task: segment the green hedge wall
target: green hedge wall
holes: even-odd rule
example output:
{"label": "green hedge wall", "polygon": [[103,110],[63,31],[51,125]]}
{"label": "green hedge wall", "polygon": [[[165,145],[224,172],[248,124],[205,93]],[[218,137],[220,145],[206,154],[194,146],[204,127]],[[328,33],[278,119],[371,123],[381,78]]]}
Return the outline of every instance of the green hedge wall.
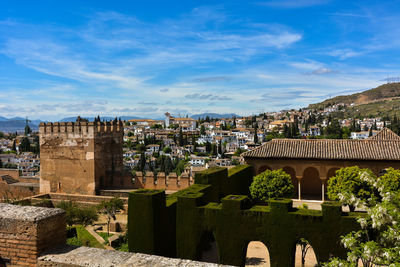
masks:
{"label": "green hedge wall", "polygon": [[195,260],[200,260],[201,253],[204,248],[204,242],[208,240],[210,236],[214,236],[218,246],[219,263],[240,266],[244,266],[249,242],[254,241],[262,241],[269,250],[271,266],[294,266],[296,243],[301,237],[308,240],[314,249],[318,262],[326,261],[332,256],[343,257],[347,254],[340,242],[340,236],[359,229],[359,225],[356,220],[360,213],[343,213],[340,204],[333,202],[323,202],[321,211],[315,210],[297,209],[292,207],[292,201],[287,199],[270,200],[269,206],[252,206],[249,198],[245,195],[238,195],[234,193],[246,191],[241,185],[249,185],[253,176],[252,169],[247,166],[239,166],[228,171],[223,168],[211,168],[195,176],[195,185],[166,197],[164,191],[156,190],[141,190],[130,194],[128,216],[129,238],[129,251],[176,257]]}

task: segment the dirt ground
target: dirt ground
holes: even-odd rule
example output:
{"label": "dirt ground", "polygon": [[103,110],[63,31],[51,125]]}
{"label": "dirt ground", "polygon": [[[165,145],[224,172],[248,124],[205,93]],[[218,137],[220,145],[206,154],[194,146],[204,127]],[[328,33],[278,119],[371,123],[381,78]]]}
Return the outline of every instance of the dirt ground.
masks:
{"label": "dirt ground", "polygon": [[[254,241],[249,243],[246,260],[246,265],[244,266],[250,267],[254,266],[263,267],[270,267],[269,258],[269,254],[267,249],[263,243],[258,241]],[[315,255],[311,247],[307,253],[304,267],[314,267],[317,263]],[[296,250],[295,267],[302,267],[301,262],[301,251],[300,246],[297,246]]]}

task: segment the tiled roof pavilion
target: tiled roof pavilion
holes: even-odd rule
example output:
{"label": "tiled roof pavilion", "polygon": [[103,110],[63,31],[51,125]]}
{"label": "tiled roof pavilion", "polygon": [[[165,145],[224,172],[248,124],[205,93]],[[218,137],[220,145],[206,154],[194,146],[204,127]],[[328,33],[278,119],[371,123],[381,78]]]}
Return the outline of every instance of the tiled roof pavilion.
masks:
{"label": "tiled roof pavilion", "polygon": [[388,128],[385,128],[374,136],[364,140],[334,139],[274,139],[255,149],[241,154],[245,159],[260,158],[297,159],[301,158],[306,159],[347,160],[400,160],[400,137]]}

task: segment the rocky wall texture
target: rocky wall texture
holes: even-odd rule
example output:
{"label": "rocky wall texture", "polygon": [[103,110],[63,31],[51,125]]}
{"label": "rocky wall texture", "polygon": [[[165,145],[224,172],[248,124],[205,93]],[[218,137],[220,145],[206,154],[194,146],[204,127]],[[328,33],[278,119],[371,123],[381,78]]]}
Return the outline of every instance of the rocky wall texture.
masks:
{"label": "rocky wall texture", "polygon": [[60,192],[74,194],[94,195],[99,189],[107,187],[133,187],[133,183],[129,177],[125,177],[123,171],[123,157],[122,153],[123,139],[123,128],[120,122],[76,123],[55,123],[41,124],[39,128],[40,138],[41,178],[40,183],[41,193],[49,193]]}
{"label": "rocky wall texture", "polygon": [[117,251],[106,250],[84,247],[72,247],[66,246],[48,252],[46,255],[39,257],[38,262],[38,267],[71,267],[86,266],[107,267],[111,266],[118,267],[169,267],[173,266],[188,267],[222,267],[228,265],[221,265],[174,258],[168,258],[159,256],[137,253],[132,253]]}
{"label": "rocky wall texture", "polygon": [[37,258],[39,254],[50,248],[60,244],[65,244],[66,236],[66,231],[65,212],[60,209],[54,209],[26,206],[22,206],[0,203],[0,259],[9,261],[11,265],[23,266],[36,266]]}

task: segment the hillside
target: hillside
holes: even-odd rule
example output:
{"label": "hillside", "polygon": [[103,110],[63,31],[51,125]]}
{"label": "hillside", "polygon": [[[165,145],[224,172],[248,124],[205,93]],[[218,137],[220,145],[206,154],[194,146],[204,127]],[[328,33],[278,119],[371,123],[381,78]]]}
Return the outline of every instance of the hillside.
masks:
{"label": "hillside", "polygon": [[[354,104],[358,108],[362,110],[367,110],[370,112],[378,112],[377,108],[382,108],[386,109],[381,111],[384,112],[389,108],[389,110],[398,107],[398,103],[393,105],[392,106],[393,102],[389,106],[391,107],[385,107],[386,103],[394,101],[397,102],[400,98],[400,83],[388,83],[380,86],[366,91],[349,95],[343,95],[332,98],[319,103],[309,105],[309,108],[320,109],[325,108],[334,104],[343,103],[347,105]],[[367,107],[361,107],[358,105],[370,105],[372,103],[371,108]],[[350,108],[355,110],[355,107]]]}
{"label": "hillside", "polygon": [[195,114],[190,117],[197,120],[201,118],[206,118],[208,116],[210,118],[218,119],[227,118],[240,117],[239,115],[232,113],[226,114],[208,113],[204,113],[200,114]]}

